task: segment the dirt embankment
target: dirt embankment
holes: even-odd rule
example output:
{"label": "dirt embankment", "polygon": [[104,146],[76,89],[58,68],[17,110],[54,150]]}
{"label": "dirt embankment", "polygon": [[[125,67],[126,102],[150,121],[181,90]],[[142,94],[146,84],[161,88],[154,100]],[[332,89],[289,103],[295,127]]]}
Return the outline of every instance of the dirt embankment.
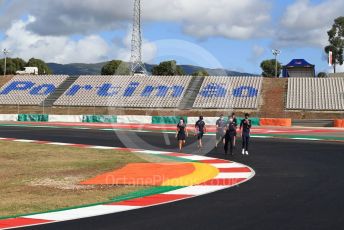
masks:
{"label": "dirt embankment", "polygon": [[7,82],[11,80],[13,76],[12,76],[6,75],[8,76],[0,76],[0,87],[4,86]]}

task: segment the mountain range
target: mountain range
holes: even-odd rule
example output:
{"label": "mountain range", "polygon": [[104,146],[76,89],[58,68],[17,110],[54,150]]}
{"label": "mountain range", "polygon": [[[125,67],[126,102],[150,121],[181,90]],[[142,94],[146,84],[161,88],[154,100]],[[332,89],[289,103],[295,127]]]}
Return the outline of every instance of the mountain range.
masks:
{"label": "mountain range", "polygon": [[[71,75],[69,76],[78,75],[100,75],[102,67],[107,63],[105,61],[100,63],[91,64],[79,63],[65,64],[51,63],[47,63],[47,64],[54,74],[63,75]],[[190,75],[195,72],[203,69],[207,71],[211,76],[252,76],[256,74],[245,73],[234,71],[223,69],[216,69],[204,68],[199,66],[185,65],[180,65],[187,75]],[[150,72],[155,65],[145,64],[148,72]]]}

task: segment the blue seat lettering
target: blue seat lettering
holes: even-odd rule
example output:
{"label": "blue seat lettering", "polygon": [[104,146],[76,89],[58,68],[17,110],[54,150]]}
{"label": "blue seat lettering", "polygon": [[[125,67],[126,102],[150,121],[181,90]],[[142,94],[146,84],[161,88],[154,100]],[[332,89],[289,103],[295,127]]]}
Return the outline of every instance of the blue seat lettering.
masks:
{"label": "blue seat lettering", "polygon": [[140,84],[139,82],[131,82],[124,92],[123,96],[126,97],[131,97],[134,93]]}
{"label": "blue seat lettering", "polygon": [[3,95],[7,95],[13,91],[25,91],[30,89],[36,84],[30,81],[14,81],[3,90],[0,94]]}
{"label": "blue seat lettering", "polygon": [[82,89],[89,91],[93,89],[94,87],[90,85],[83,85],[85,86],[77,85],[73,85],[66,93],[65,95],[68,96],[74,96]]}
{"label": "blue seat lettering", "polygon": [[255,88],[250,86],[240,86],[242,87],[235,88],[233,91],[233,96],[236,97],[257,97],[258,95],[258,91],[259,93],[258,89]]}
{"label": "blue seat lettering", "polygon": [[205,97],[209,98],[214,97],[221,98],[226,97],[227,91],[227,89],[223,86],[219,84],[213,83],[211,83],[206,86],[202,91],[201,89],[200,95],[203,97]]}
{"label": "blue seat lettering", "polygon": [[119,91],[120,91],[121,87],[114,86],[111,84],[107,83],[105,84],[104,84],[100,87],[99,88],[98,93],[97,91],[98,96],[107,97],[115,96],[118,95]]}
{"label": "blue seat lettering", "polygon": [[48,95],[52,93],[56,90],[56,87],[54,85],[50,84],[43,84],[41,85],[40,85],[32,89],[29,93],[31,95]]}

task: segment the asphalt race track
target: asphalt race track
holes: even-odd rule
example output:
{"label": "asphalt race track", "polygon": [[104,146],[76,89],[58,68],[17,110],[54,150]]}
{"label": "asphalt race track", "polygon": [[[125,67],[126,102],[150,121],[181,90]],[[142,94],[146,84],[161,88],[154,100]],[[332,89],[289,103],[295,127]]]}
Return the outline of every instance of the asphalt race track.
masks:
{"label": "asphalt race track", "polygon": [[[344,179],[344,143],[334,143],[269,139],[252,139],[249,157],[244,157],[239,154],[239,147],[235,156],[228,159],[243,163],[253,168],[257,174],[252,180],[240,186],[197,198],[155,207],[148,208],[110,215],[34,227],[24,229],[72,230],[79,229],[88,230],[104,230],[123,229],[128,230],[179,229],[243,229],[248,230],[257,229],[272,230],[343,229],[344,223]],[[177,145],[172,135],[153,133],[134,133],[125,131],[111,132],[106,131],[40,128],[10,127],[0,127],[0,137],[28,139],[119,147],[130,147],[157,150],[165,150],[170,151],[172,147]],[[219,158],[225,157],[214,149],[207,155]],[[206,136],[205,138],[209,145],[213,142],[214,136]],[[195,147],[191,143],[185,152],[189,152]]]}

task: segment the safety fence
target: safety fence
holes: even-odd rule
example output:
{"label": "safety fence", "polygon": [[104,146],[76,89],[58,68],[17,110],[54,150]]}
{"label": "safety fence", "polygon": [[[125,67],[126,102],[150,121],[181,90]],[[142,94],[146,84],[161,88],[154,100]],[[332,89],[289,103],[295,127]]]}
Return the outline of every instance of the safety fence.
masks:
{"label": "safety fence", "polygon": [[[163,125],[176,125],[182,118],[188,124],[194,124],[198,121],[199,117],[175,116],[147,116],[125,115],[59,115],[37,114],[0,114],[0,122],[31,122],[70,123],[102,123],[125,124],[140,124]],[[288,118],[258,118],[254,117],[250,119],[253,126],[273,126],[288,127],[292,126],[292,119]],[[217,120],[220,119],[217,117],[204,117],[205,123],[209,125],[215,125]],[[340,128],[344,128],[344,120],[341,119],[334,120],[334,127]],[[243,118],[239,117],[237,121],[239,125]],[[227,122],[227,118],[223,119]]]}
{"label": "safety fence", "polygon": [[[0,117],[0,122],[52,122],[83,123],[105,123],[128,124],[141,124],[164,125],[173,125],[177,124],[182,117],[187,124],[195,124],[199,118],[198,117],[176,116],[142,116],[120,115],[59,115],[37,114],[2,114]],[[253,126],[258,126],[262,125],[267,126],[291,126],[291,119],[279,119],[257,118],[250,118]],[[219,118],[217,117],[204,117],[205,124],[214,125]],[[243,118],[237,118],[239,124]]]}

